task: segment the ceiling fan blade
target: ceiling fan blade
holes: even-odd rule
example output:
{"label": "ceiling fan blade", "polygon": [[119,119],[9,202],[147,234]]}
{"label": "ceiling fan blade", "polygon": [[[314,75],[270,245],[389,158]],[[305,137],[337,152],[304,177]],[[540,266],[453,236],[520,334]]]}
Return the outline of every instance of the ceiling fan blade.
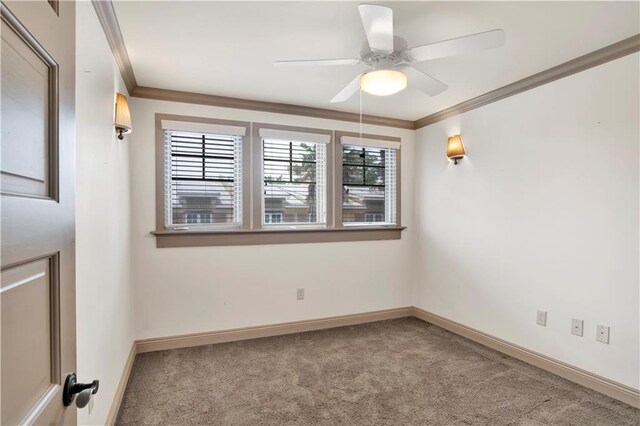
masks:
{"label": "ceiling fan blade", "polygon": [[407,51],[409,60],[413,62],[417,62],[452,56],[465,54],[481,50],[495,48],[503,46],[505,42],[505,35],[504,31],[499,29],[489,31],[443,41],[411,48]]}
{"label": "ceiling fan blade", "polygon": [[356,65],[361,63],[361,59],[351,58],[345,59],[327,59],[305,60],[294,60],[278,61],[274,62],[274,67],[295,67],[318,66],[325,66],[348,65]]}
{"label": "ceiling fan blade", "polygon": [[434,96],[446,90],[448,86],[436,79],[409,65],[401,65],[397,68],[407,75],[409,86],[417,88],[428,95]]}
{"label": "ceiling fan blade", "polygon": [[361,74],[359,74],[332,99],[330,103],[336,103],[343,102],[347,100],[352,97],[355,93],[359,91],[360,87],[360,80]]}
{"label": "ceiling fan blade", "polygon": [[391,8],[386,6],[367,4],[360,4],[358,8],[369,45],[372,51],[380,53],[392,53],[394,50],[393,27],[393,12]]}

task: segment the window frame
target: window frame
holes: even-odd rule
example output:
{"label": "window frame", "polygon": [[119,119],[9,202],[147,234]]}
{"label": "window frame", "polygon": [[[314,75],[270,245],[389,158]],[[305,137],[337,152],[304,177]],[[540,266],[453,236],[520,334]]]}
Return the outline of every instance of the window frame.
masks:
{"label": "window frame", "polygon": [[[157,248],[172,247],[192,247],[300,243],[392,240],[401,238],[401,234],[405,227],[401,225],[401,146],[396,152],[396,224],[379,223],[360,223],[356,226],[344,226],[342,222],[342,151],[341,136],[359,137],[359,133],[262,123],[156,113],[155,117],[156,145],[155,149],[156,169],[156,230],[151,232],[156,238]],[[213,124],[245,127],[246,131],[242,144],[242,215],[243,221],[239,228],[210,228],[182,230],[178,228],[165,229],[165,214],[166,204],[164,179],[165,175],[165,163],[164,132],[161,120],[169,120],[205,124]],[[326,214],[326,226],[321,224],[290,224],[263,226],[264,213],[262,189],[263,145],[259,133],[261,128],[314,134],[329,135],[331,140],[326,146],[326,174],[325,178]],[[362,134],[362,138],[401,142],[401,138],[380,135]]]}
{"label": "window frame", "polygon": [[251,122],[217,119],[166,114],[155,114],[156,148],[156,231],[175,232],[186,232],[182,228],[187,228],[189,224],[183,226],[177,225],[170,229],[165,227],[166,200],[165,185],[165,157],[166,151],[164,146],[165,142],[165,130],[162,125],[162,120],[188,122],[198,124],[209,124],[242,127],[246,129],[242,144],[242,156],[241,169],[243,186],[242,193],[242,222],[239,226],[235,224],[219,224],[215,226],[203,226],[199,224],[202,229],[191,229],[192,232],[219,231],[248,229],[246,219],[250,214],[250,204],[251,200],[246,189],[247,181],[251,176],[246,172],[250,168],[251,128]]}
{"label": "window frame", "polygon": [[[369,134],[362,134],[351,132],[336,131],[335,134],[336,145],[334,161],[335,173],[335,186],[334,191],[341,197],[335,202],[340,204],[336,209],[336,213],[335,228],[381,228],[390,227],[388,228],[398,227],[404,229],[401,224],[401,153],[402,149],[401,138]],[[358,137],[365,139],[369,139],[393,142],[400,142],[400,147],[396,151],[396,194],[395,199],[396,203],[395,208],[396,224],[390,224],[385,222],[378,224],[374,223],[360,222],[343,224],[342,196],[343,186],[343,169],[342,165],[343,159],[342,143],[341,141],[343,136]]]}

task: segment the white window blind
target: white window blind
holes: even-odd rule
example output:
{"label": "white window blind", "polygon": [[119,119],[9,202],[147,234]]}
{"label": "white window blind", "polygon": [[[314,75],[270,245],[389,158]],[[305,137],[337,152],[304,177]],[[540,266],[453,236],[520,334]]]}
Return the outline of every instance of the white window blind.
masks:
{"label": "white window blind", "polygon": [[165,227],[175,229],[229,226],[239,226],[242,222],[242,135],[232,135],[220,133],[209,133],[202,130],[198,132],[170,129],[165,129]]}
{"label": "white window blind", "polygon": [[235,136],[245,136],[247,130],[245,126],[236,126],[212,123],[204,123],[170,120],[161,120],[162,128],[165,130],[181,131],[199,133],[205,133],[218,135]]}
{"label": "white window blind", "polygon": [[341,136],[341,142],[343,145],[362,146],[372,148],[395,149],[400,149],[400,142],[377,139],[362,138],[355,136]]}
{"label": "white window blind", "polygon": [[299,132],[287,132],[268,129],[259,129],[263,150],[263,191],[264,225],[283,224],[311,224],[322,225],[326,224],[326,146],[331,136]]}
{"label": "white window blind", "polygon": [[[342,137],[343,200],[342,205],[342,216],[344,225],[355,224],[396,224],[397,188],[397,170],[397,150],[399,144],[381,140],[385,146],[370,146],[345,144],[345,137]],[[352,138],[359,143],[368,139]],[[352,140],[347,138],[347,142]]]}
{"label": "white window blind", "polygon": [[269,139],[285,141],[303,141],[309,143],[313,143],[320,144],[318,143],[326,144],[330,143],[331,138],[330,134],[311,133],[277,129],[263,128],[259,128],[259,135],[261,139]]}

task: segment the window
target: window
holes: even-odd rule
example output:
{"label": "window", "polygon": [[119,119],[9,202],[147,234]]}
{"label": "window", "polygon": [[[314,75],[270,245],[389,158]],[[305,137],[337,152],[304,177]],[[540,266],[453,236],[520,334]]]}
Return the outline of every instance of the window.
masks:
{"label": "window", "polygon": [[320,135],[268,129],[260,129],[260,135],[262,142],[263,172],[263,191],[264,225],[275,224],[308,224],[322,225],[326,224],[326,147],[331,135]]}
{"label": "window", "polygon": [[282,223],[282,213],[274,212],[268,212],[266,213],[265,214],[265,218],[264,222],[265,224],[274,223]]}
{"label": "window", "polygon": [[[244,131],[241,129],[190,123],[163,121],[165,141],[165,228],[203,227],[240,226],[242,222],[242,146]],[[196,132],[191,129],[202,129]]]}
{"label": "window", "polygon": [[156,228],[155,234],[157,247],[175,247],[389,240],[400,239],[403,228],[399,223],[399,187],[400,139],[387,136],[364,135],[328,130],[162,114],[156,114]]}
{"label": "window", "polygon": [[382,213],[365,213],[365,222],[371,223],[376,222],[384,222],[384,214]]}
{"label": "window", "polygon": [[342,181],[343,185],[342,204],[342,220],[345,225],[354,224],[369,224],[373,223],[396,224],[397,170],[397,151],[399,144],[388,141],[380,141],[356,137],[342,136]]}
{"label": "window", "polygon": [[210,213],[194,213],[188,212],[186,213],[187,223],[212,223],[212,214]]}

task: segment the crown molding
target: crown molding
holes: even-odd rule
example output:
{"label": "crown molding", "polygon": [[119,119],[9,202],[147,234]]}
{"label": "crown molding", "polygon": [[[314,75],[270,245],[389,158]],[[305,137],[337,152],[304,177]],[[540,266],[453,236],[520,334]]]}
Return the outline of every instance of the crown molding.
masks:
{"label": "crown molding", "polygon": [[630,54],[640,51],[640,33],[621,41],[592,52],[507,85],[433,114],[426,116],[415,121],[415,130],[489,104],[571,75],[594,67]]}
{"label": "crown molding", "polygon": [[111,0],[92,0],[92,3],[111,49],[129,94],[132,94],[136,87],[138,86],[119,25],[112,2]]}
{"label": "crown molding", "polygon": [[[320,108],[290,104],[261,101],[188,92],[139,86],[133,91],[132,96],[140,98],[206,105],[228,108],[262,111],[281,114],[294,115],[351,122],[360,122],[360,114]],[[368,115],[362,115],[362,123],[383,126],[414,130],[414,121]]]}

